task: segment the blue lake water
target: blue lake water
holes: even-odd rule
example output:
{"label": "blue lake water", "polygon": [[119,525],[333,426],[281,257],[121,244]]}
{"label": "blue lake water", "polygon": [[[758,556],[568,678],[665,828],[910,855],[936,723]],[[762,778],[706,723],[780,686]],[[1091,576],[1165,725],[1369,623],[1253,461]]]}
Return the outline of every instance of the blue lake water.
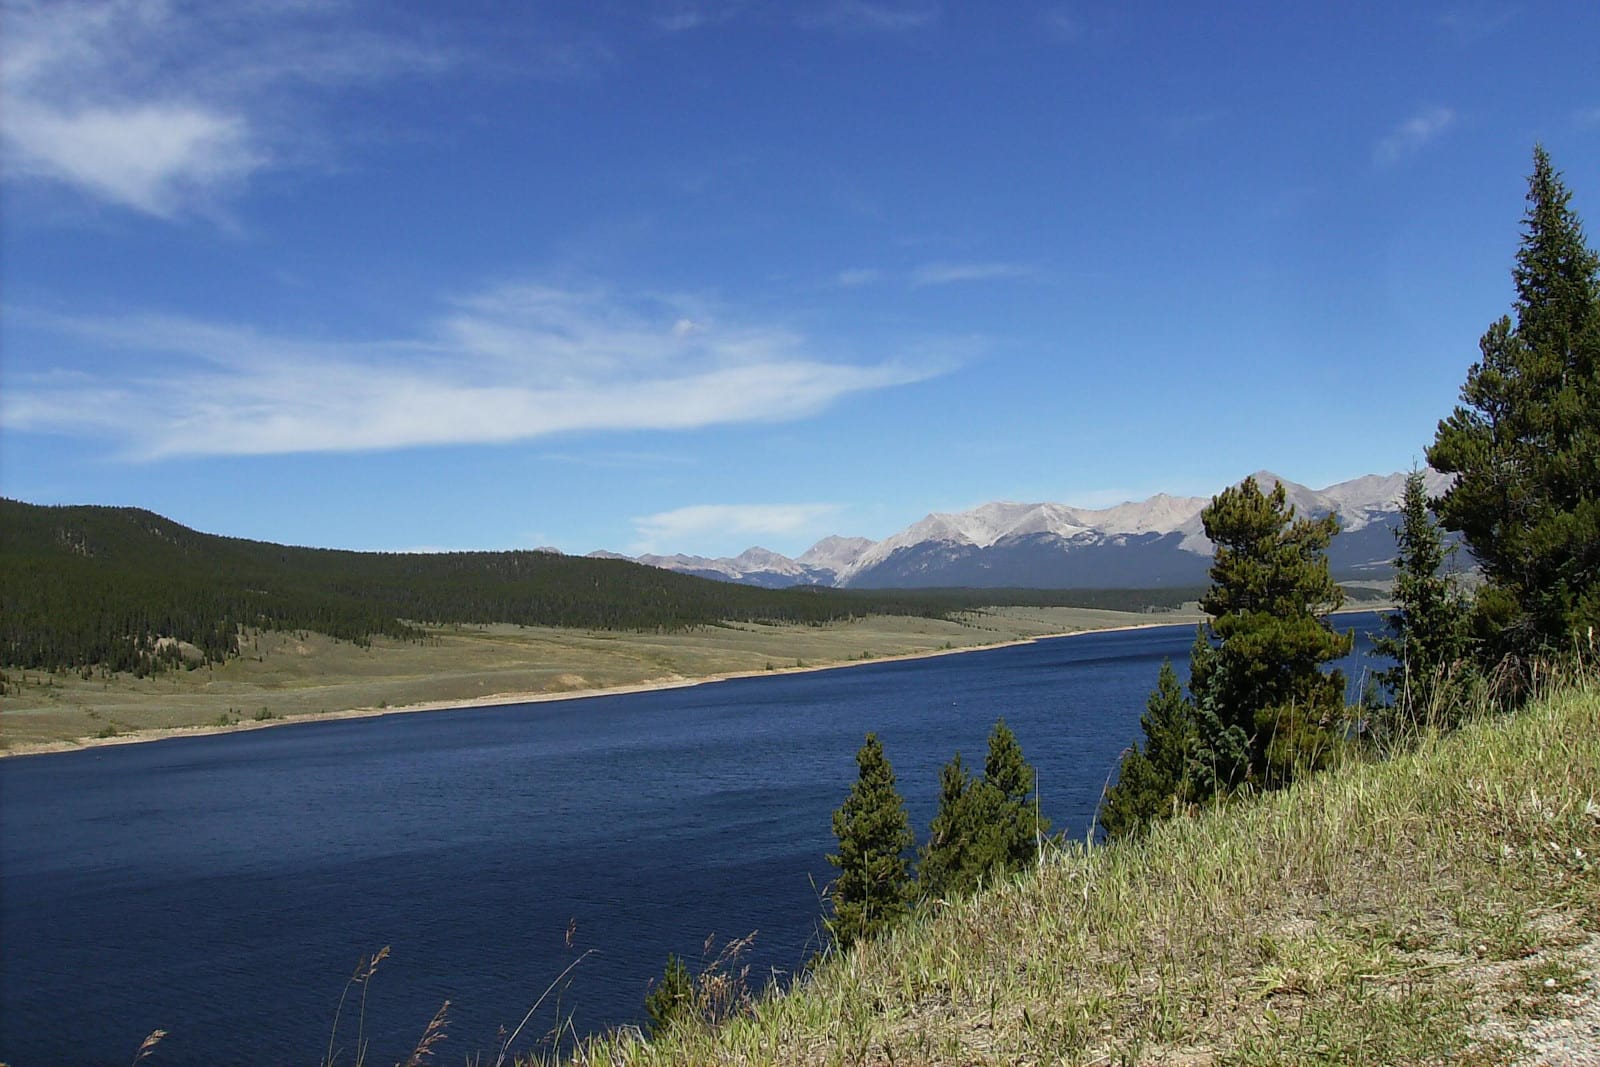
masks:
{"label": "blue lake water", "polygon": [[[753,980],[797,970],[820,946],[818,889],[830,879],[831,817],[855,777],[854,754],[867,730],[881,737],[920,837],[934,812],[938,769],[957,749],[980,768],[991,724],[1004,715],[1039,774],[1042,809],[1058,828],[1082,837],[1123,748],[1139,736],[1138,720],[1162,659],[1186,660],[1194,629],[1178,626],[1065,638],[981,652],[582,700],[288,725],[267,730],[0,760],[0,1060],[15,1065],[126,1064],[152,1028],[169,1031],[150,1064],[317,1064],[325,1054],[341,988],[361,955],[392,944],[367,997],[368,1063],[401,1059],[444,998],[453,1002],[444,1060],[498,1050],[497,1028],[513,1028],[549,983],[584,950],[594,950],[529,1024],[516,1048],[529,1049],[563,1017],[581,1032],[642,1020],[642,999],[670,951],[697,961],[706,937],[757,936],[747,957]],[[1376,615],[1339,616],[1361,639],[1345,669],[1356,688]],[[352,1063],[353,1026],[337,1042]]]}

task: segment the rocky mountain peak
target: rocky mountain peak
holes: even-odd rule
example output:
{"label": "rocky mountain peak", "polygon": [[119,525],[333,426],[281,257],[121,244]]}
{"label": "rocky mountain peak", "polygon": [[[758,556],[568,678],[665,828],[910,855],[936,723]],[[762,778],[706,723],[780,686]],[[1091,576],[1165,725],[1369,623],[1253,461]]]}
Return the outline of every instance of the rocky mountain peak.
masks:
{"label": "rocky mountain peak", "polygon": [[[1213,547],[1204,535],[1200,515],[1210,498],[1161,494],[1096,510],[1057,503],[991,502],[963,512],[933,512],[883,541],[841,536],[824,537],[795,560],[756,545],[734,558],[709,559],[695,556],[644,556],[638,561],[706,576],[769,586],[808,584],[897,587],[939,585],[1065,587],[1095,587],[1203,584]],[[1252,476],[1265,492],[1281,484],[1299,516],[1340,515],[1343,532],[1329,551],[1337,574],[1370,576],[1386,574],[1394,553],[1393,536],[1405,474],[1366,475],[1315,491],[1263,468]],[[1444,492],[1450,478],[1428,470],[1425,475],[1430,496]]]}

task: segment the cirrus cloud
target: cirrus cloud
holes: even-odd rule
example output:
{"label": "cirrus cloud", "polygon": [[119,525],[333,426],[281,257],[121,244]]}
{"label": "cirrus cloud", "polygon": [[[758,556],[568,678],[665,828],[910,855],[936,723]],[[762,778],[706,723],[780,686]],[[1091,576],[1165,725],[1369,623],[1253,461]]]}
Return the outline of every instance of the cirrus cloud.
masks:
{"label": "cirrus cloud", "polygon": [[890,271],[879,268],[851,268],[840,271],[834,276],[833,283],[842,288],[855,288],[889,282],[900,283],[914,289],[977,282],[1025,279],[1037,276],[1035,268],[1025,263],[990,261],[935,261],[921,264],[903,271]]}
{"label": "cirrus cloud", "polygon": [[20,318],[43,364],[53,337],[87,346],[101,370],[28,371],[29,344],[9,343],[13,371],[0,404],[0,424],[11,430],[110,439],[133,459],[378,450],[461,444],[501,444],[577,432],[694,429],[723,424],[786,421],[815,415],[847,395],[908,384],[940,373],[949,363],[929,358],[850,363],[782,325],[727,322],[712,308],[682,298],[636,297],[535,285],[510,285],[468,297],[413,336],[386,340],[317,340],[269,334],[250,327],[169,316],[67,317],[24,312]]}
{"label": "cirrus cloud", "polygon": [[1456,119],[1456,113],[1450,108],[1434,106],[1423,109],[1397,126],[1381,139],[1374,148],[1373,160],[1380,165],[1387,166],[1395,164],[1419,151],[1452,127]]}
{"label": "cirrus cloud", "polygon": [[911,281],[917,287],[954,284],[964,282],[1022,278],[1032,274],[1031,268],[1021,264],[1005,262],[936,262],[922,265],[912,272]]}
{"label": "cirrus cloud", "polygon": [[798,18],[802,25],[825,28],[847,34],[894,33],[924,29],[936,23],[941,15],[937,4],[926,2],[904,3],[869,2],[865,0],[830,0],[817,8],[801,11]]}
{"label": "cirrus cloud", "polygon": [[785,537],[816,528],[818,522],[841,511],[839,505],[826,503],[719,505],[711,504],[691,505],[632,519],[638,538],[633,547],[634,552],[651,552],[663,545],[674,546],[712,536],[739,539],[768,536]]}
{"label": "cirrus cloud", "polygon": [[351,23],[341,5],[277,4],[230,0],[192,6],[154,0],[7,0],[2,6],[7,38],[0,69],[5,104],[0,123],[7,177],[46,182],[75,190],[93,200],[168,219],[212,206],[260,170],[294,160],[305,151],[311,109],[304,106],[311,92],[381,82],[409,74],[438,72],[456,63],[453,51]]}

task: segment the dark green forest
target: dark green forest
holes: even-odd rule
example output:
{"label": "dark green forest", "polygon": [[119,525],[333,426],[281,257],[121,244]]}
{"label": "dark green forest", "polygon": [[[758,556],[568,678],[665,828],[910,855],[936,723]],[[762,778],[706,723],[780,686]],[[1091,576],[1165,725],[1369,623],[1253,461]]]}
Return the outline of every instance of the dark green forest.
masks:
{"label": "dark green forest", "polygon": [[308,630],[364,645],[373,637],[420,638],[422,625],[504,623],[614,630],[670,630],[737,622],[820,624],[876,614],[938,618],[999,603],[1028,606],[1078,606],[1131,609],[1174,606],[1198,597],[1200,590],[838,590],[809,587],[769,590],[688,576],[623,560],[582,558],[537,551],[400,554],[301,548],[201,533],[143,509],[84,506],[42,506],[0,499],[0,665],[51,670],[102,668],[143,674],[184,662],[174,639],[193,645],[211,662],[237,654],[241,629]]}

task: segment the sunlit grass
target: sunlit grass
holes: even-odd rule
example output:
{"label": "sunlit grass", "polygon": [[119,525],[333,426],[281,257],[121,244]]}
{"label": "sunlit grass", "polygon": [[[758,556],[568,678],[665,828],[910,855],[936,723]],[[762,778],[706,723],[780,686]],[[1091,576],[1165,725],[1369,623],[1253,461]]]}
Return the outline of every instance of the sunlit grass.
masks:
{"label": "sunlit grass", "polygon": [[718,1026],[689,1024],[649,1038],[631,1031],[591,1041],[573,1054],[579,1064],[1216,1063],[1506,1063],[1516,1044],[1485,1023],[1536,1016],[1579,980],[1567,953],[1600,931],[1600,688],[1581,680],[1513,718],[1478,721],[1454,736],[1424,735],[1412,751],[1383,764],[1351,764],[1284,791],[1160,826],[1144,840],[1101,847],[1073,844],[1031,873],[972,898],[936,907],[882,940],[826,962],[798,987]]}

